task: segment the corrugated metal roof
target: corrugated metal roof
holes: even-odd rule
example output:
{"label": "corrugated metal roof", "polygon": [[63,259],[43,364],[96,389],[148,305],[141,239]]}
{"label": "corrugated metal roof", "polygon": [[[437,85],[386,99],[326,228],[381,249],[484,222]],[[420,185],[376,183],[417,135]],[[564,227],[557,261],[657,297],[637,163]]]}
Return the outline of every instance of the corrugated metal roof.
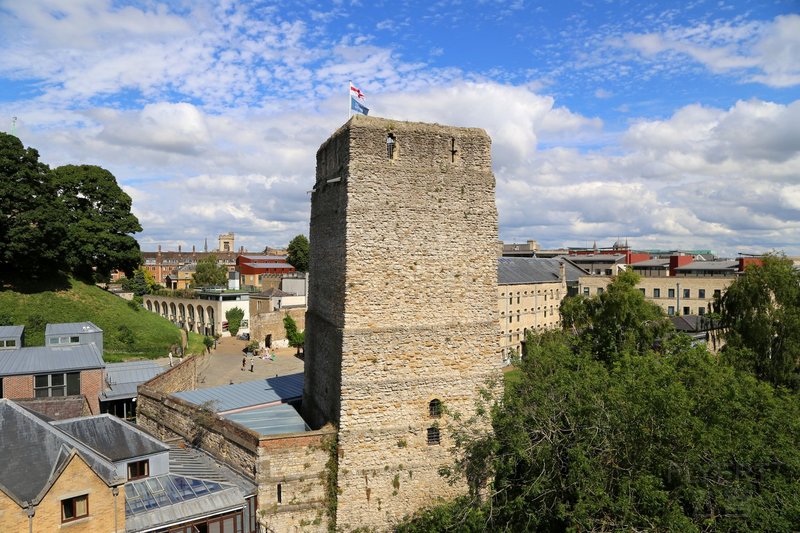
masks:
{"label": "corrugated metal roof", "polygon": [[582,270],[566,261],[562,261],[556,258],[499,257],[497,270],[498,284],[503,285],[532,283],[555,282],[559,280],[560,270],[560,263],[564,263],[567,282],[577,282],[580,276],[586,274]]}
{"label": "corrugated metal roof", "polygon": [[151,379],[164,371],[163,367],[152,361],[135,361],[131,362],[113,363],[106,364],[106,382],[113,387],[113,385],[128,383],[142,383]]}
{"label": "corrugated metal roof", "polygon": [[25,347],[14,350],[0,350],[0,376],[7,375],[19,375],[58,372],[65,372],[99,368],[105,368],[104,363],[97,347],[94,343],[87,345],[76,345],[60,347]]}
{"label": "corrugated metal roof", "polygon": [[303,419],[290,404],[280,404],[271,406],[252,409],[224,415],[223,417],[256,432],[261,435],[273,435],[309,431],[310,429]]}
{"label": "corrugated metal roof", "polygon": [[23,334],[24,330],[24,326],[0,326],[0,338],[19,338]]}
{"label": "corrugated metal roof", "polygon": [[283,262],[250,262],[246,263],[242,263],[243,266],[254,268],[288,268],[292,266],[287,263]]}
{"label": "corrugated metal roof", "polygon": [[303,390],[303,373],[287,375],[230,385],[174,393],[174,396],[197,405],[202,405],[211,402],[214,411],[220,414],[224,414],[229,411],[273,403],[284,403],[301,398]]}
{"label": "corrugated metal roof", "polygon": [[53,335],[60,335],[82,333],[93,333],[102,332],[101,329],[91,322],[86,322],[66,323],[48,324],[46,325],[45,334],[46,336]]}
{"label": "corrugated metal roof", "polygon": [[253,481],[234,471],[223,463],[218,461],[202,450],[195,448],[170,446],[169,457],[169,469],[170,473],[186,477],[235,484],[246,496],[255,494],[257,486]]}
{"label": "corrugated metal roof", "polygon": [[585,263],[589,262],[594,263],[614,263],[626,260],[626,256],[622,254],[586,254],[582,255],[569,255],[565,258],[575,263]]}

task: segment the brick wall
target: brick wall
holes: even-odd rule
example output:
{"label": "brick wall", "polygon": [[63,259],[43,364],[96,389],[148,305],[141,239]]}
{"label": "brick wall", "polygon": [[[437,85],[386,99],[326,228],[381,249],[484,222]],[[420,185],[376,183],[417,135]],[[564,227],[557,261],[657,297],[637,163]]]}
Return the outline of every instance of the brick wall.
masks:
{"label": "brick wall", "polygon": [[25,375],[23,376],[7,376],[3,378],[3,392],[4,398],[13,399],[25,399],[33,397],[33,375]]}
{"label": "brick wall", "polygon": [[[489,378],[498,377],[501,360],[499,343],[496,275],[497,217],[489,138],[482,130],[403,122],[356,116],[322,145],[317,155],[317,178],[312,200],[309,304],[306,325],[306,365],[303,407],[311,423],[333,422],[339,426],[337,527],[346,530],[359,527],[385,529],[398,519],[428,504],[437,496],[450,497],[465,491],[465,486],[449,486],[438,474],[439,467],[452,464],[447,416],[432,420],[427,407],[434,398],[467,417],[473,412],[477,391]],[[427,429],[441,427],[441,443],[428,446]],[[387,134],[395,135],[395,157],[387,158]]]}

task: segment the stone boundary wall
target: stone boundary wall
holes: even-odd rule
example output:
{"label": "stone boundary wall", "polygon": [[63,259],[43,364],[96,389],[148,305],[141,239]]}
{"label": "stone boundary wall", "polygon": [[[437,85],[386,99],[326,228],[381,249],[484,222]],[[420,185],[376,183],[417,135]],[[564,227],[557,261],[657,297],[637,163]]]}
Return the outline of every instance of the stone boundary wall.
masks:
{"label": "stone boundary wall", "polygon": [[198,380],[198,376],[210,363],[212,354],[205,353],[198,355],[193,355],[185,357],[183,361],[141,385],[139,389],[145,388],[167,394],[188,390],[193,390],[197,388]]}

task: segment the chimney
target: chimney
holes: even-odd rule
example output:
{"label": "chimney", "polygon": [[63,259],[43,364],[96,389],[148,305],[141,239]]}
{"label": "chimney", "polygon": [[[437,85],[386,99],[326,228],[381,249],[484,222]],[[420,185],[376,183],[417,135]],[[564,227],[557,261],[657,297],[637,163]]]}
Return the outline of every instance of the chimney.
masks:
{"label": "chimney", "polygon": [[559,278],[562,284],[566,283],[566,271],[565,264],[562,260],[559,263]]}
{"label": "chimney", "polygon": [[161,253],[161,245],[159,244],[157,249],[158,253]]}
{"label": "chimney", "polygon": [[178,248],[178,253],[181,253],[181,246],[179,243]]}
{"label": "chimney", "polygon": [[195,246],[194,244],[192,247],[192,254],[194,255],[196,251]]}

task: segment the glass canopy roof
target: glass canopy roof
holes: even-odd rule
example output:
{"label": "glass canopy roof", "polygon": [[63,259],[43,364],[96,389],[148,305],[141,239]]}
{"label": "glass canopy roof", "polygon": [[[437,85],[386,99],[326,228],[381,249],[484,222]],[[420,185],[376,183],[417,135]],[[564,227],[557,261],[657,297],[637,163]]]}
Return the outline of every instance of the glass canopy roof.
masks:
{"label": "glass canopy roof", "polygon": [[126,503],[126,516],[130,516],[194,499],[206,495],[223,491],[234,486],[210,481],[180,476],[172,474],[167,474],[159,476],[129,482],[125,484]]}

